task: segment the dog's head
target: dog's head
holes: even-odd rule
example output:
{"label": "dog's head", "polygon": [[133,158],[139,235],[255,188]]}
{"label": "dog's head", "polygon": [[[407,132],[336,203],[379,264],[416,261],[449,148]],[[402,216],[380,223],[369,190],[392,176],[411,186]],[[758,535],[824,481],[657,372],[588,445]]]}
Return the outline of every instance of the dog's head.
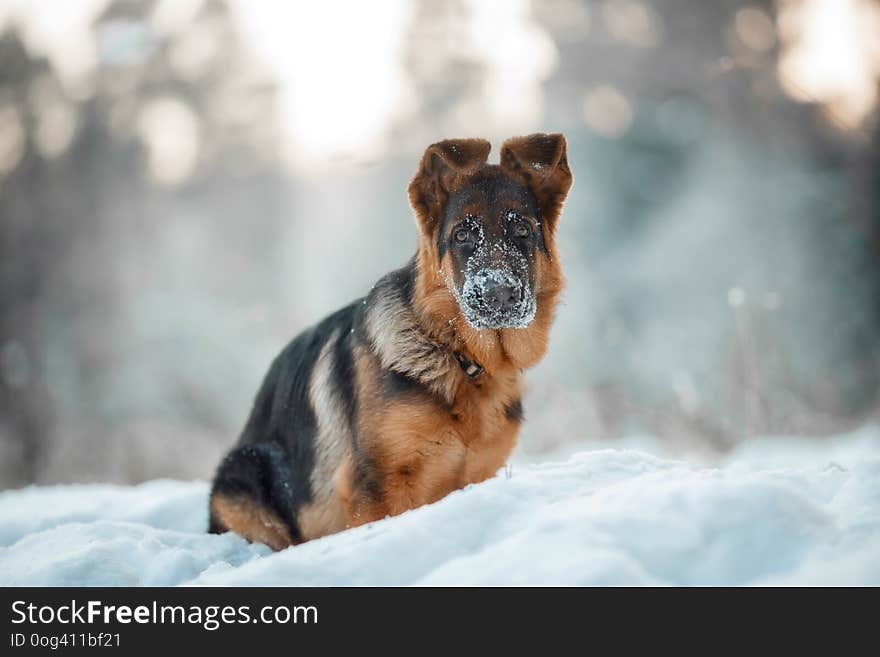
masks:
{"label": "dog's head", "polygon": [[448,290],[457,302],[462,316],[475,330],[529,327],[536,315],[542,284],[543,264],[551,260],[557,221],[572,180],[566,157],[566,142],[561,134],[536,134],[507,140],[501,148],[500,165],[487,165],[490,143],[479,139],[446,140],[428,147],[409,187],[409,194],[423,240]]}

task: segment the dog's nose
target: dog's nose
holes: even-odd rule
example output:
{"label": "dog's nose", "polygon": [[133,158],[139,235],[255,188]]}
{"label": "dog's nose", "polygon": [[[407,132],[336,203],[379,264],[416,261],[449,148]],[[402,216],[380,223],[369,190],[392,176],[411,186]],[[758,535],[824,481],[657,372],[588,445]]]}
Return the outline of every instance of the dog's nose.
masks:
{"label": "dog's nose", "polygon": [[488,307],[495,311],[504,311],[509,309],[515,305],[520,299],[520,289],[508,284],[502,283],[490,283],[485,288],[483,294],[484,301]]}

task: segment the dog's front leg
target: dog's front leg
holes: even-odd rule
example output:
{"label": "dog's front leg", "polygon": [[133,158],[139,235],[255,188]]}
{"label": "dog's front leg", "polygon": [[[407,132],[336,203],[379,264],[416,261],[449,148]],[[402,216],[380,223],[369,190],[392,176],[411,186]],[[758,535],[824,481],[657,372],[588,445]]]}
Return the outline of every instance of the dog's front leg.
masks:
{"label": "dog's front leg", "polygon": [[337,489],[349,526],[356,526],[398,514],[437,501],[457,488],[463,471],[466,449],[459,441],[450,439],[435,439],[409,438],[405,441],[385,441],[386,448],[390,444],[408,445],[407,449],[394,452],[386,449],[381,460],[373,461],[371,467],[357,472],[351,459],[346,460],[337,476]]}

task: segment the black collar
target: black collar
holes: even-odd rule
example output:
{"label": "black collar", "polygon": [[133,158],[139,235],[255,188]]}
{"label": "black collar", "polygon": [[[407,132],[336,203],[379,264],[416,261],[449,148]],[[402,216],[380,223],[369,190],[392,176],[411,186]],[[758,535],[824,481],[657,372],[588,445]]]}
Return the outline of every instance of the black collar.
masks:
{"label": "black collar", "polygon": [[480,376],[484,371],[483,367],[474,361],[471,360],[459,352],[453,352],[460,366],[469,379],[473,380]]}

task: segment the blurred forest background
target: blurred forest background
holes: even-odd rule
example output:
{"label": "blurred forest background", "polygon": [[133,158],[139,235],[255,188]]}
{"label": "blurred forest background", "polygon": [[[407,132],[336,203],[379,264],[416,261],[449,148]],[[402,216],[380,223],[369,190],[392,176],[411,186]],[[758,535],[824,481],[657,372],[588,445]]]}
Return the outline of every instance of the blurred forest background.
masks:
{"label": "blurred forest background", "polygon": [[629,0],[294,2],[231,0],[0,0],[0,487],[72,481],[136,482],[155,477],[207,478],[242,426],[256,389],[272,358],[298,331],[368,290],[374,281],[414,252],[416,233],[404,190],[425,145],[445,137],[486,136],[497,147],[505,137],[536,131],[564,131],[576,182],[559,230],[569,283],[546,361],[532,372],[519,458],[540,459],[577,446],[613,445],[621,436],[652,435],[673,452],[712,458],[759,436],[793,434],[816,440],[880,418],[880,7],[876,0]]}

